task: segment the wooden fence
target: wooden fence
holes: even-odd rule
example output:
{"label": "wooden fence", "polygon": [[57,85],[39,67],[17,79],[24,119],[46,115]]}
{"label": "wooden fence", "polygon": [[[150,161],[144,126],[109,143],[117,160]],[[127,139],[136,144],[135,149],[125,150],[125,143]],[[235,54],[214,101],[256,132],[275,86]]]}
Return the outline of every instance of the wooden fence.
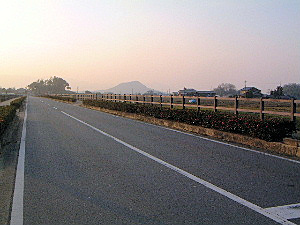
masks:
{"label": "wooden fence", "polygon": [[111,94],[68,94],[66,95],[58,95],[64,97],[72,97],[81,100],[89,99],[98,100],[104,100],[118,102],[125,102],[143,104],[161,105],[160,107],[166,106],[171,108],[178,107],[185,109],[185,108],[210,109],[216,112],[219,110],[231,111],[237,115],[241,112],[252,113],[260,114],[260,119],[264,120],[265,114],[277,115],[289,117],[292,121],[296,121],[296,117],[300,117],[300,100],[267,99],[261,98],[257,99],[253,98],[239,98],[207,97],[185,96],[172,96],[174,95],[166,96],[141,95]]}

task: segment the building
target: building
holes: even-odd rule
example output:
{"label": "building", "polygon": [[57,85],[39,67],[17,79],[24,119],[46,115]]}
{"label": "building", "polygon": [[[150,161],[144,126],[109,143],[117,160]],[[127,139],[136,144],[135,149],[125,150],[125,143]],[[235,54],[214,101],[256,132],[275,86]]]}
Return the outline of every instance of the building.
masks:
{"label": "building", "polygon": [[240,97],[251,98],[258,98],[262,97],[262,95],[261,90],[258,89],[254,87],[245,87],[241,89],[240,92]]}
{"label": "building", "polygon": [[179,90],[178,93],[179,96],[191,96],[208,97],[212,97],[216,95],[217,94],[213,91],[198,91],[194,89],[190,89],[184,88],[183,90]]}

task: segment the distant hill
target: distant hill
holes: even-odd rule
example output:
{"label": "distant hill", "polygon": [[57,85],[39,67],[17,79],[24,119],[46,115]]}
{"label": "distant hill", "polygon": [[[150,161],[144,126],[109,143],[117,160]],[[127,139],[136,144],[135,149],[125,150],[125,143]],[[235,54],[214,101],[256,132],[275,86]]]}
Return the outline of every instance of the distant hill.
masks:
{"label": "distant hill", "polygon": [[138,81],[130,81],[132,82],[128,82],[122,83],[112,88],[108,88],[110,89],[96,91],[96,92],[105,93],[123,94],[139,94],[137,93],[143,94],[147,92],[153,90],[149,88],[140,82]]}

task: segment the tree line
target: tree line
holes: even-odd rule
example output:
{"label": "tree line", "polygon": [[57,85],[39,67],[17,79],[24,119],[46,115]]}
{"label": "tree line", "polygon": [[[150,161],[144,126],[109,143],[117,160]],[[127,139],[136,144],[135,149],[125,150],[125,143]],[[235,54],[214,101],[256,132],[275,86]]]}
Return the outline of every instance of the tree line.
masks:
{"label": "tree line", "polygon": [[[291,83],[283,86],[279,86],[275,89],[270,92],[270,97],[273,98],[280,98],[284,96],[287,96],[295,98],[300,99],[300,84],[295,83]],[[214,89],[217,95],[222,96],[220,97],[227,96],[235,96],[239,94],[239,92],[236,87],[236,86],[230,83],[223,83],[219,85],[218,86],[218,87]]]}

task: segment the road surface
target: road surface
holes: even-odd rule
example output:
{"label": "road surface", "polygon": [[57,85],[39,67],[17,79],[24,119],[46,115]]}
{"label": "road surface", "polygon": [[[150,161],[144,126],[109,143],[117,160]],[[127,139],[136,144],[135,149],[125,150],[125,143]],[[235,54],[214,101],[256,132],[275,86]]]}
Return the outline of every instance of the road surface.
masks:
{"label": "road surface", "polygon": [[[132,224],[296,224],[300,224],[300,165],[298,161],[267,155],[189,134],[80,107],[42,98],[28,97],[26,123],[24,127],[17,176],[11,224]],[[24,171],[22,167],[22,150],[25,154]]]}

